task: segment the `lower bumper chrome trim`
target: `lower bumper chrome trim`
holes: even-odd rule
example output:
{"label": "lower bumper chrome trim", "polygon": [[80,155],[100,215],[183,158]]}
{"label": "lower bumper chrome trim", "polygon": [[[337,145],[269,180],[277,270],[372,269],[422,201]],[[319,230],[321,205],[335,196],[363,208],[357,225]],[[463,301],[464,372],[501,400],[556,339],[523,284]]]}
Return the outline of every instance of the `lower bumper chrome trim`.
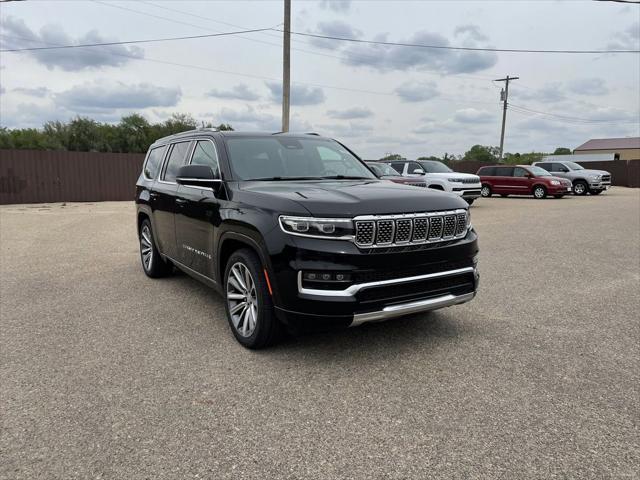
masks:
{"label": "lower bumper chrome trim", "polygon": [[450,306],[467,302],[474,298],[475,293],[469,293],[457,296],[450,294],[434,298],[397,305],[388,306],[379,311],[357,314],[354,315],[353,321],[350,326],[357,326],[368,322],[381,321],[400,316],[433,310]]}

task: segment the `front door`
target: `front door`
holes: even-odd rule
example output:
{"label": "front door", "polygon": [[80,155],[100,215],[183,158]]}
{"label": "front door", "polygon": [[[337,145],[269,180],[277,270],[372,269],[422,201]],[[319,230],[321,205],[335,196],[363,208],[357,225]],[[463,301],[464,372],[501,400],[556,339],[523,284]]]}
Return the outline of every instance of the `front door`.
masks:
{"label": "front door", "polygon": [[191,142],[187,141],[173,144],[170,148],[164,167],[159,178],[154,185],[154,196],[153,203],[155,206],[154,216],[155,222],[156,238],[161,252],[171,258],[175,259],[177,253],[176,246],[175,223],[176,202],[178,186],[175,180],[178,169],[184,164]]}
{"label": "front door", "polygon": [[514,194],[527,195],[531,193],[532,180],[529,176],[529,172],[523,168],[519,167],[515,167],[514,170],[512,181],[514,188]]}
{"label": "front door", "polygon": [[[220,224],[220,202],[212,189],[181,185],[178,189],[177,197],[176,226],[177,260],[185,266],[194,271],[211,279],[215,279],[215,255],[214,236],[215,230]],[[191,165],[205,165],[211,167],[216,177],[220,178],[217,150],[213,140],[204,139],[196,141],[190,161]]]}

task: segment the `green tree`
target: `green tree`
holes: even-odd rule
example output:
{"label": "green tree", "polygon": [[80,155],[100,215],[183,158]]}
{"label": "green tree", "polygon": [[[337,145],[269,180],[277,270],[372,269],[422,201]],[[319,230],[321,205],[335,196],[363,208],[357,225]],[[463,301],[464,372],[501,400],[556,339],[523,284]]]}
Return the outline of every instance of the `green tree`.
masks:
{"label": "green tree", "polygon": [[420,156],[422,157],[418,157],[417,160],[428,160],[437,161],[441,161],[443,160],[439,157],[433,156]]}
{"label": "green tree", "polygon": [[463,160],[472,160],[482,162],[494,162],[498,161],[499,149],[498,147],[478,145],[475,145],[463,155]]}
{"label": "green tree", "polygon": [[391,153],[379,159],[382,160],[387,160],[385,161],[394,160],[404,160],[404,157],[399,154]]}
{"label": "green tree", "polygon": [[571,149],[564,147],[557,147],[553,153],[555,155],[567,155],[572,153]]}

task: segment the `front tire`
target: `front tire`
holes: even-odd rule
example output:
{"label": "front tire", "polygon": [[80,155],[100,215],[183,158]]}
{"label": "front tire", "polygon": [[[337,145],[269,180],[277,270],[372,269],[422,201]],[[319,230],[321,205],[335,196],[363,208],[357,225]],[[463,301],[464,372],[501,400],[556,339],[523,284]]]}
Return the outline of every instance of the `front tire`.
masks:
{"label": "front tire", "polygon": [[248,249],[242,249],[233,253],[227,262],[224,279],[224,287],[226,315],[231,329],[237,341],[245,347],[251,349],[258,349],[266,347],[272,344],[277,340],[280,329],[280,323],[276,317],[270,293],[264,274],[264,270],[259,258],[254,252]]}
{"label": "front tire", "polygon": [[536,185],[533,190],[533,194],[534,198],[538,199],[542,199],[546,198],[547,194],[547,191],[545,187],[541,185]]}
{"label": "front tire", "polygon": [[573,192],[575,195],[582,196],[587,194],[588,190],[588,185],[583,181],[576,181],[573,186]]}
{"label": "front tire", "polygon": [[141,223],[139,233],[140,255],[144,273],[151,278],[158,278],[166,276],[170,274],[172,270],[172,265],[165,261],[161,256],[157,248],[150,221],[146,219]]}
{"label": "front tire", "polygon": [[485,198],[491,197],[492,193],[491,188],[489,185],[482,185],[481,190],[481,196]]}

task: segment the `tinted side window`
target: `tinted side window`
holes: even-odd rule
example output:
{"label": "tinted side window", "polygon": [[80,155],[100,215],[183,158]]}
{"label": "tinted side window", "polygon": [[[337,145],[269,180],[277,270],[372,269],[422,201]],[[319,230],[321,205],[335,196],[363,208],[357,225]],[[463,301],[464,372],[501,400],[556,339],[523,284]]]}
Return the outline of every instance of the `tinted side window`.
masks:
{"label": "tinted side window", "polygon": [[496,167],[495,175],[498,176],[512,176],[513,172],[513,167]]}
{"label": "tinted side window", "polygon": [[495,174],[495,167],[482,167],[478,172],[477,174],[481,176],[494,176]]}
{"label": "tinted side window", "polygon": [[514,170],[513,176],[516,177],[525,177],[528,173],[525,169],[518,167],[517,166]]}
{"label": "tinted side window", "polygon": [[173,146],[169,154],[164,173],[163,180],[169,182],[175,182],[178,170],[185,162],[185,158],[189,148],[190,142],[181,142],[173,145]]}
{"label": "tinted side window", "polygon": [[166,146],[162,146],[152,149],[149,153],[143,170],[145,176],[149,179],[155,179],[163,159],[166,150]]}
{"label": "tinted side window", "polygon": [[211,141],[205,140],[197,141],[193,153],[191,163],[193,165],[202,165],[211,167],[216,177],[220,177],[217,153],[214,145]]}
{"label": "tinted side window", "polygon": [[390,166],[399,173],[401,173],[403,172],[404,164],[403,162],[393,162],[389,165],[392,165]]}
{"label": "tinted side window", "polygon": [[539,163],[535,166],[537,166],[546,170],[549,171],[551,167],[549,163]]}

